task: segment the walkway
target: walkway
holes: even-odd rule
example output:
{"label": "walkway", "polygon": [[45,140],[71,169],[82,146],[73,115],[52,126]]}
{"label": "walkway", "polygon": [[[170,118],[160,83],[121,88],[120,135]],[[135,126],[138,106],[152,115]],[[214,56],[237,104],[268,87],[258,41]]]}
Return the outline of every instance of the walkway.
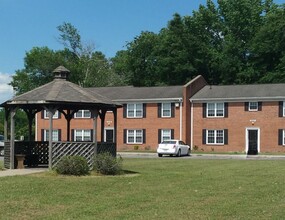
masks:
{"label": "walkway", "polygon": [[48,168],[28,168],[26,169],[9,169],[1,171],[0,172],[0,177],[13,176],[21,175],[25,175],[37,173],[48,171]]}

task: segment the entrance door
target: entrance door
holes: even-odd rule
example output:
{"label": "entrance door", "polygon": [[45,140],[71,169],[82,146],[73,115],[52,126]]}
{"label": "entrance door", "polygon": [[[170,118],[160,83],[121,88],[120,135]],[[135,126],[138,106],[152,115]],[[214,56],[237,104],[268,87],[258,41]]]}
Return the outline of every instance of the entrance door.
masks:
{"label": "entrance door", "polygon": [[106,142],[113,143],[114,142],[113,137],[114,134],[113,129],[107,129],[105,130],[106,134],[105,132],[106,136],[105,134]]}
{"label": "entrance door", "polygon": [[258,154],[258,144],[259,146],[258,139],[259,139],[258,136],[258,129],[249,129],[248,128],[247,133],[248,131],[247,136],[248,152],[246,152],[250,155],[254,155]]}

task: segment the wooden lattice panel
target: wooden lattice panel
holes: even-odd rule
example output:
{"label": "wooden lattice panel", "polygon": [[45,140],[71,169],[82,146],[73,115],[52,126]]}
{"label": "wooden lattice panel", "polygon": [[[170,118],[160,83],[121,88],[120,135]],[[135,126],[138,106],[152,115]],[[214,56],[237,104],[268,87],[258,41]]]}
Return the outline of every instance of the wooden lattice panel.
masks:
{"label": "wooden lattice panel", "polygon": [[86,142],[55,142],[57,143],[53,143],[52,150],[52,168],[54,168],[58,163],[63,156],[73,156],[77,155],[86,158],[88,164],[91,169],[93,166],[93,161],[95,152],[94,143]]}

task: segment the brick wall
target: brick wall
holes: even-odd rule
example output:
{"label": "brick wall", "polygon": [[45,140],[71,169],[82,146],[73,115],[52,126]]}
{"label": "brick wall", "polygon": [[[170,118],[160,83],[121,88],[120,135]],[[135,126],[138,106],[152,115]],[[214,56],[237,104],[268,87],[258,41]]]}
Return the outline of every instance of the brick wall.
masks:
{"label": "brick wall", "polygon": [[[244,152],[246,148],[246,128],[255,128],[260,130],[260,152],[285,152],[285,147],[278,145],[278,129],[285,129],[285,117],[279,117],[279,103],[277,102],[262,102],[262,111],[245,111],[245,106],[244,102],[228,103],[228,118],[202,118],[203,110],[202,103],[194,103],[193,116],[193,131],[193,145],[198,146],[199,150],[203,149],[205,151],[228,152]],[[228,129],[228,145],[208,145],[202,144],[202,129]]]}

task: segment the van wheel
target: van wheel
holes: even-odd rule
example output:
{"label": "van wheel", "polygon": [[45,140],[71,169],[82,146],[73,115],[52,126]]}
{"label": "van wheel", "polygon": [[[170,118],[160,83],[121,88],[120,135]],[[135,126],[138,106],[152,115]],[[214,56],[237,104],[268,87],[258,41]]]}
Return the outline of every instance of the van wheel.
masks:
{"label": "van wheel", "polygon": [[158,154],[158,157],[162,157],[162,154]]}

